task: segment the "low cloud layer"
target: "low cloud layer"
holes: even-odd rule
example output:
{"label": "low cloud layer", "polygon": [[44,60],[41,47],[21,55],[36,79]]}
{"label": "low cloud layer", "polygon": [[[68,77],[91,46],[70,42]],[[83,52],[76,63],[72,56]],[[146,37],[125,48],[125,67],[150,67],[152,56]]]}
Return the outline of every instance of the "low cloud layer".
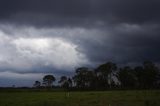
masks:
{"label": "low cloud layer", "polygon": [[[160,61],[159,39],[160,41],[160,16],[159,12],[160,8],[160,0],[129,0],[69,0],[18,0],[10,1],[8,0],[2,0],[0,4],[0,75],[1,76],[0,86],[8,86],[13,83],[19,85],[30,85],[35,79],[27,77],[23,79],[27,82],[23,83],[17,81],[25,76],[36,76],[37,80],[41,78],[44,74],[53,74],[58,77],[65,74],[72,75],[76,67],[83,66],[87,66],[94,67],[107,61],[111,61],[125,65],[141,63],[146,60],[150,60],[158,64]],[[11,83],[4,84],[9,81]]]}

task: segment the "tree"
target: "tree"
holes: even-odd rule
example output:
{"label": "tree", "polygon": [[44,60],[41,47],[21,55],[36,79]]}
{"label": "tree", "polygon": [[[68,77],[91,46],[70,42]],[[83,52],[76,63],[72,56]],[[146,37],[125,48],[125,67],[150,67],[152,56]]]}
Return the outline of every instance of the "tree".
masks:
{"label": "tree", "polygon": [[127,66],[123,68],[120,68],[119,72],[117,72],[117,78],[120,82],[122,87],[125,88],[131,88],[135,87],[136,80],[135,75],[133,69],[132,69],[128,66]]}
{"label": "tree", "polygon": [[100,86],[104,87],[108,87],[109,84],[110,87],[110,89],[112,84],[110,83],[114,80],[112,80],[112,76],[113,76],[117,69],[117,68],[116,64],[111,62],[107,62],[107,63],[100,65],[95,71],[97,75],[99,82],[99,84],[102,84]]}
{"label": "tree", "polygon": [[145,77],[145,72],[143,67],[142,66],[138,66],[134,68],[136,78],[136,82],[137,88],[145,88],[146,84],[145,83],[146,78]]}
{"label": "tree", "polygon": [[73,78],[74,82],[75,82],[77,87],[80,88],[90,88],[92,85],[94,77],[94,72],[85,67],[81,67],[76,69],[76,74]]}
{"label": "tree", "polygon": [[158,67],[155,66],[155,64],[149,61],[145,61],[143,64],[143,66],[138,66],[134,68],[137,81],[138,88],[153,88],[157,86],[158,86],[158,81],[159,71]]}
{"label": "tree", "polygon": [[54,76],[52,75],[47,75],[43,77],[43,84],[47,87],[49,88],[52,87],[53,82],[56,80]]}
{"label": "tree", "polygon": [[72,87],[72,79],[70,78],[68,78],[69,87]]}
{"label": "tree", "polygon": [[57,82],[61,84],[61,87],[68,89],[70,87],[72,87],[72,80],[71,79],[66,77],[67,76],[61,76],[60,80],[61,81]]}
{"label": "tree", "polygon": [[67,76],[61,76],[60,80],[61,81],[57,82],[61,84],[61,88],[62,86],[66,92],[65,96],[66,94],[66,97],[69,97],[70,93],[69,92],[69,88],[72,87],[72,80],[71,79],[66,77]]}
{"label": "tree", "polygon": [[58,83],[62,84],[60,85],[63,86],[63,84],[67,81],[67,77],[65,76],[61,76],[61,77]]}
{"label": "tree", "polygon": [[33,86],[37,88],[39,88],[41,86],[41,82],[39,81],[35,81],[34,85]]}
{"label": "tree", "polygon": [[158,77],[159,71],[158,67],[155,66],[155,64],[149,61],[145,61],[143,64],[144,72],[143,74],[145,75],[144,78],[145,78],[145,82],[143,83],[145,83],[145,87],[150,88],[151,88],[155,87],[158,81]]}

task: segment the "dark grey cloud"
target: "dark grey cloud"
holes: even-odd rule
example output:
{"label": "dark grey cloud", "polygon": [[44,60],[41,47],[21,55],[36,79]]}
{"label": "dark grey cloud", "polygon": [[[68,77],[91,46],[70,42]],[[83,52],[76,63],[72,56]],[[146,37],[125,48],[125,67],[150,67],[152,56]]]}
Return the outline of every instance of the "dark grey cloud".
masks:
{"label": "dark grey cloud", "polygon": [[142,1],[136,0],[84,0],[44,0],[16,0],[12,1],[6,0],[2,0],[0,6],[0,15],[1,13],[0,19],[7,22],[9,20],[14,23],[35,24],[39,26],[50,25],[54,26],[65,25],[71,26],[72,25],[81,25],[86,26],[87,21],[89,26],[91,24],[95,21],[98,20],[102,20],[105,22],[115,24],[120,22],[137,23],[141,23],[152,22],[157,23],[157,21],[159,22],[160,17],[159,13],[160,7],[160,1],[158,0],[140,0]]}
{"label": "dark grey cloud", "polygon": [[[9,78],[13,74],[16,82],[16,76],[19,77],[25,75],[47,73],[55,73],[56,77],[64,74],[68,75],[72,75],[75,68],[83,65],[90,66],[96,66],[101,63],[108,61],[113,61],[119,64],[132,64],[142,62],[145,60],[150,60],[157,63],[160,63],[160,42],[159,44],[160,36],[160,0],[11,0],[0,0],[0,49],[0,75],[7,76],[3,78]],[[43,75],[40,75],[35,78],[37,78]]]}
{"label": "dark grey cloud", "polygon": [[155,62],[159,62],[160,58],[159,54],[160,52],[159,50],[160,46],[159,47],[160,43],[159,42],[160,38],[159,33],[160,35],[159,29],[160,29],[159,25],[155,25],[149,24],[145,25],[118,25],[114,27],[112,27],[112,30],[106,31],[106,34],[103,40],[100,41],[102,42],[96,43],[90,39],[87,40],[89,41],[81,41],[81,46],[85,46],[81,48],[85,48],[84,51],[85,53],[89,55],[86,57],[90,57],[91,61],[95,61],[99,62],[108,60],[117,62],[123,64],[125,64],[129,62],[142,62],[146,60],[150,60]]}

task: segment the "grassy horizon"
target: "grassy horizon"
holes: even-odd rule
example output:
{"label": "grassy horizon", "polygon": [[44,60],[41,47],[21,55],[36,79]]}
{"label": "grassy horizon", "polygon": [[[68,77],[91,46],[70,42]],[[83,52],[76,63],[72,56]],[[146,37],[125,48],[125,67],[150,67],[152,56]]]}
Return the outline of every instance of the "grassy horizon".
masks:
{"label": "grassy horizon", "polygon": [[79,91],[74,92],[70,92],[70,97],[66,96],[66,92],[29,92],[25,91],[19,92],[1,92],[0,95],[0,106],[160,106],[160,90],[144,90],[140,91],[138,90],[130,91],[132,90],[129,90],[125,91],[95,91],[77,92]]}

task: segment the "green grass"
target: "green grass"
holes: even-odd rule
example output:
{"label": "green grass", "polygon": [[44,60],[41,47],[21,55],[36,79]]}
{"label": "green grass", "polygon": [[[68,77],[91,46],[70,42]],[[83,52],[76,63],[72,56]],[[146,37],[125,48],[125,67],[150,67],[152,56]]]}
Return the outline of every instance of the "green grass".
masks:
{"label": "green grass", "polygon": [[65,92],[29,92],[25,91],[21,92],[0,92],[0,106],[160,106],[160,91],[156,90],[152,91],[103,91],[97,92],[99,91],[91,92],[70,92],[70,96],[68,97],[66,97]]}

